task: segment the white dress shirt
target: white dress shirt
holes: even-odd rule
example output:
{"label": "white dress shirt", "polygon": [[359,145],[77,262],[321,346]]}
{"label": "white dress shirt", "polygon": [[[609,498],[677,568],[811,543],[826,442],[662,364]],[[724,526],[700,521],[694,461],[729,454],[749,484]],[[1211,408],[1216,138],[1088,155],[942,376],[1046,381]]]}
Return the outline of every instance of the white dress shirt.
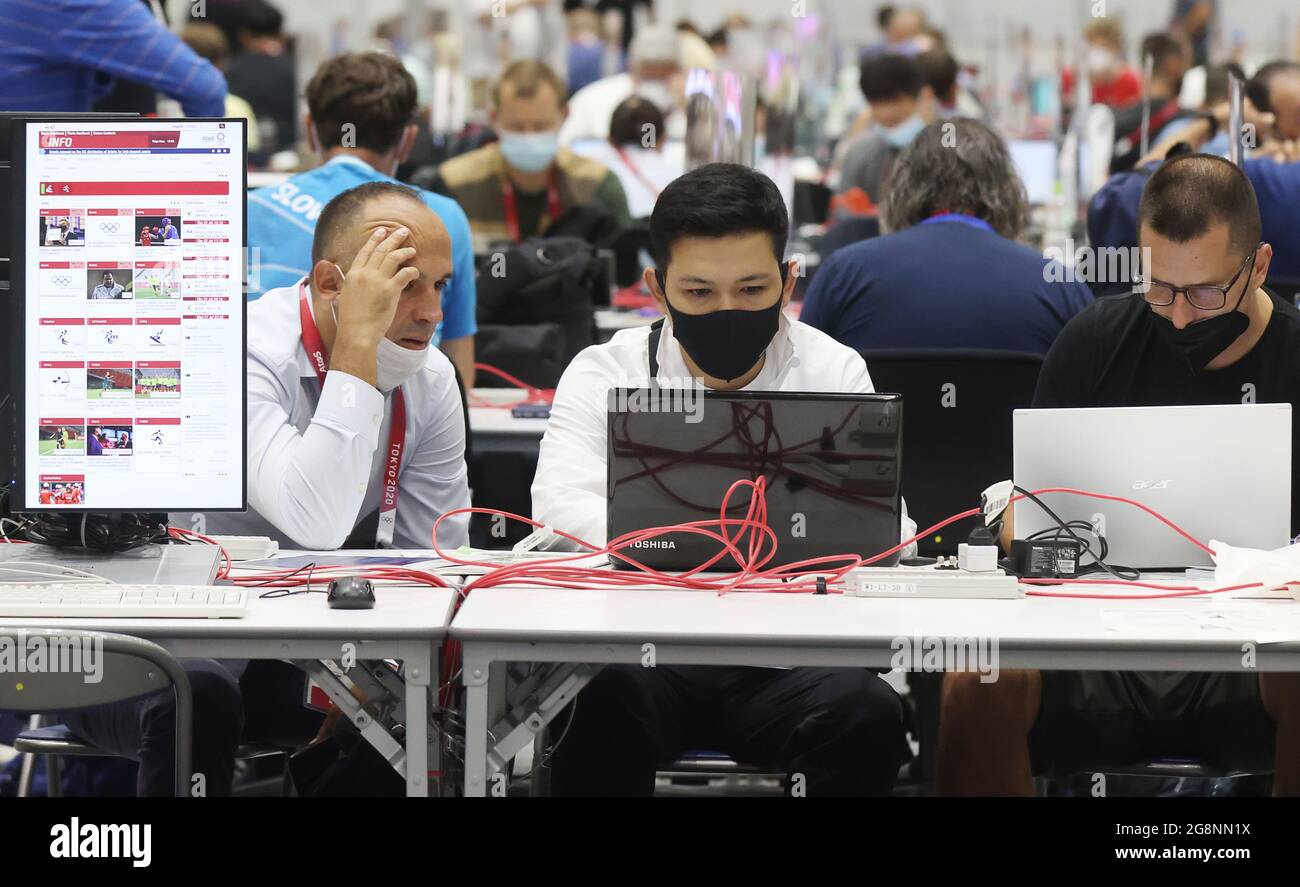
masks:
{"label": "white dress shirt", "polygon": [[[248,512],[241,513],[208,512],[200,523],[188,515],[174,515],[171,522],[188,530],[204,524],[209,534],[269,536],[287,547],[315,550],[338,549],[361,519],[378,510],[391,417],[391,396],[344,372],[329,370],[323,389],[302,343],[298,286],[274,289],[248,305],[247,402]],[[433,521],[441,514],[471,504],[464,456],[465,424],[459,392],[449,360],[438,348],[429,347],[427,365],[402,385],[407,415],[406,441],[401,463],[393,547],[424,550],[431,547]],[[468,515],[458,515],[440,526],[439,545],[448,550],[467,543]]]}
{"label": "white dress shirt", "polygon": [[[612,115],[619,105],[636,92],[636,81],[632,74],[624,72],[600,79],[578,90],[569,100],[567,117],[559,132],[559,142],[562,147],[568,147],[577,141],[587,139],[605,140],[609,138]],[[666,115],[665,127],[668,139],[679,140],[684,139],[686,128],[686,116],[678,109],[662,109]]]}
{"label": "white dress shirt", "polygon": [[575,153],[597,161],[616,174],[626,195],[630,219],[649,218],[662,190],[685,171],[685,144],[679,141],[670,141],[660,150],[633,145],[624,146],[623,155],[607,140],[587,140],[574,142],[569,148]]}
{"label": "white dress shirt", "polygon": [[[650,326],[618,331],[608,343],[588,347],[573,359],[560,380],[541,447],[538,467],[531,490],[533,518],[553,528],[562,530],[597,545],[606,543],[607,485],[607,395],[612,387],[645,387],[649,382],[648,349]],[[754,380],[740,390],[871,393],[875,390],[862,356],[815,328],[782,316],[777,334],[767,348],[765,364]],[[671,320],[664,323],[658,349],[659,372],[655,379],[661,387],[685,388],[693,384],[679,345],[673,336]],[[916,527],[903,509],[901,539],[915,535]]]}

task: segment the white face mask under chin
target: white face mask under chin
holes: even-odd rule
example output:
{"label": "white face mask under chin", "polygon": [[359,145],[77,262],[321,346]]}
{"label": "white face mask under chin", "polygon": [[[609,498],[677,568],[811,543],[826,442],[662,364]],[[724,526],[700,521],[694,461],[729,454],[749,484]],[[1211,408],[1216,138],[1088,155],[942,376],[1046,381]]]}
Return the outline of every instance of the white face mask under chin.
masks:
{"label": "white face mask under chin", "polygon": [[[385,393],[397,388],[426,365],[428,354],[428,347],[417,350],[406,348],[391,341],[385,336],[379,342],[376,355],[376,388]],[[331,300],[331,310],[334,316],[336,332],[338,328],[337,305]],[[341,278],[345,280],[345,274],[336,266]]]}

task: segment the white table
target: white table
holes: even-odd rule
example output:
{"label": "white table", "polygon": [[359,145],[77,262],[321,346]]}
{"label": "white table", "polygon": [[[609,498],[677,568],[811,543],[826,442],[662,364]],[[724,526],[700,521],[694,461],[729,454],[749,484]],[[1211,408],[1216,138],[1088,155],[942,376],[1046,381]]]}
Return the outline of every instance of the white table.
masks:
{"label": "white table", "polygon": [[[1300,671],[1300,604],[1292,600],[1240,600],[1221,597],[1141,601],[1106,601],[1029,598],[1021,600],[920,600],[750,593],[717,594],[663,589],[573,590],[509,586],[472,591],[451,625],[450,636],[462,642],[466,699],[466,795],[485,795],[495,773],[556,715],[604,663],[641,663],[651,649],[657,664],[853,667],[890,668],[900,639],[972,638],[997,640],[997,666],[1002,669],[1229,671],[1242,668],[1243,644],[1267,633],[1271,642],[1258,644],[1257,670]],[[1259,633],[1172,626],[1115,630],[1111,624],[1116,610],[1133,619],[1148,611],[1163,614],[1210,612],[1217,609],[1267,614],[1268,629]],[[525,673],[516,663],[584,663],[577,670]],[[507,699],[507,684],[522,680],[535,684]],[[1107,592],[1103,587],[1071,586],[1071,591]]]}
{"label": "white table", "polygon": [[[408,796],[423,796],[429,794],[429,775],[440,771],[439,741],[429,731],[431,697],[438,686],[438,650],[446,634],[455,591],[424,586],[376,585],[376,607],[368,610],[329,609],[324,594],[312,593],[269,599],[259,597],[266,589],[249,589],[249,611],[242,619],[116,618],[75,618],[45,619],[0,617],[0,623],[9,628],[47,628],[112,632],[145,638],[156,643],[178,658],[259,659],[295,660],[309,669],[321,662],[393,659],[404,662],[405,746],[390,742],[379,750],[399,772],[405,774]],[[368,716],[353,720],[373,744]]]}
{"label": "white table", "polygon": [[[512,453],[536,456],[549,420],[541,418],[515,418],[510,409],[499,406],[470,406],[470,424],[473,441],[472,445],[475,456],[485,453]],[[512,388],[476,388],[472,390],[471,402],[478,401],[493,404],[510,404],[523,400],[526,396],[525,390]]]}

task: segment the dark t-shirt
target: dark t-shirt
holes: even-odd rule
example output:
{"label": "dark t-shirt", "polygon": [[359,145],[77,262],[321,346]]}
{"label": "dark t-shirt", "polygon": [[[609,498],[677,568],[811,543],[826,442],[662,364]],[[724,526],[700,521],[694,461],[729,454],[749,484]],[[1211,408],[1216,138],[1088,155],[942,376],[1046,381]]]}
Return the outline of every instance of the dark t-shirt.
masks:
{"label": "dark t-shirt", "polygon": [[[1184,359],[1159,339],[1149,308],[1139,295],[1102,297],[1070,321],[1048,353],[1039,378],[1033,406],[1040,408],[1065,408],[1256,403],[1296,403],[1300,395],[1300,311],[1274,296],[1273,313],[1261,339],[1246,356],[1223,370],[1194,373]],[[1293,409],[1292,532],[1300,527],[1300,467],[1294,464],[1294,442],[1300,438],[1300,410]],[[1232,458],[1232,454],[1206,454],[1208,468],[1215,458]],[[1247,452],[1237,458],[1251,458]]]}
{"label": "dark t-shirt", "polygon": [[1086,283],[1064,281],[1065,269],[1024,245],[963,222],[945,221],[920,225],[839,249],[822,264],[810,285],[799,318],[854,349],[941,348],[981,348],[1045,354],[1068,320],[1093,301]]}

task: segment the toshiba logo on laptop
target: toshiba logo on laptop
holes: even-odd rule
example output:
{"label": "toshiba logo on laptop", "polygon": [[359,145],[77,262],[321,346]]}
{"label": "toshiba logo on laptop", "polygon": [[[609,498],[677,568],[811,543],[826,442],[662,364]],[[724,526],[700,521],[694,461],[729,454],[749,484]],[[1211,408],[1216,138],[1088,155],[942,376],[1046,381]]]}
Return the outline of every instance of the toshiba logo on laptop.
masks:
{"label": "toshiba logo on laptop", "polygon": [[647,549],[675,549],[675,542],[670,540],[662,540],[652,539],[650,540],[641,540],[631,543],[631,547]]}

